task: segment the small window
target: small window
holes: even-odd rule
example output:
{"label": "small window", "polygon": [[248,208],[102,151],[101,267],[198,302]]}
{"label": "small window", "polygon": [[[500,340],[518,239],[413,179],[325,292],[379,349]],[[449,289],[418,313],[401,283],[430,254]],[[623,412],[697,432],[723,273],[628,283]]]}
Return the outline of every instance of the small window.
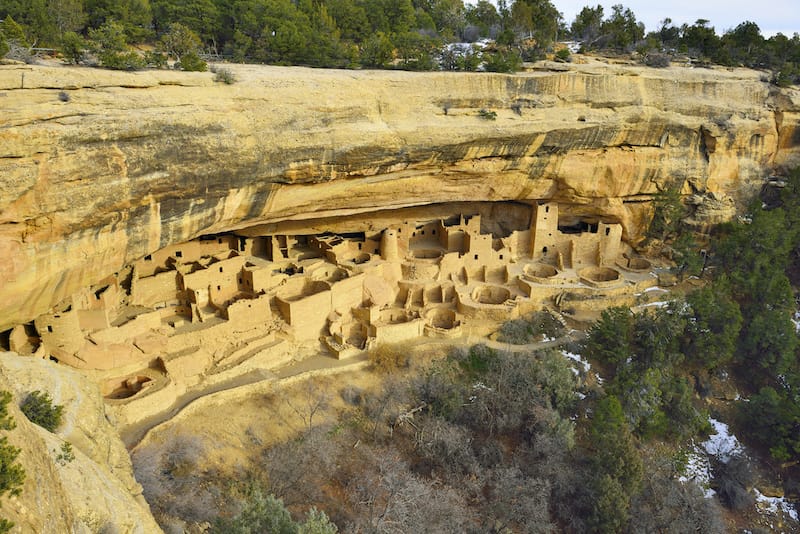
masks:
{"label": "small window", "polygon": [[182,258],[182,251],[176,251],[175,256],[178,258]]}
{"label": "small window", "polygon": [[146,261],[152,261],[152,255],[149,255],[149,254],[144,257],[145,262]]}
{"label": "small window", "polygon": [[397,232],[398,234],[402,232],[402,228],[398,228]]}
{"label": "small window", "polygon": [[358,250],[362,250],[362,243],[358,243]]}
{"label": "small window", "polygon": [[501,260],[503,259],[503,255],[501,253],[499,256],[500,261]]}
{"label": "small window", "polygon": [[412,237],[415,237],[416,236],[416,232],[412,232]]}
{"label": "small window", "polygon": [[241,277],[238,278],[238,283],[241,284],[243,283],[243,281]]}
{"label": "small window", "polygon": [[223,267],[219,267],[219,272],[222,273],[223,271]]}
{"label": "small window", "polygon": [[51,333],[53,332],[53,329],[51,325],[48,325],[47,327],[47,331]]}
{"label": "small window", "polygon": [[549,206],[546,206],[545,209],[545,213],[549,213]]}
{"label": "small window", "polygon": [[475,254],[474,257],[475,260],[478,260],[479,259],[479,255],[477,254]]}
{"label": "small window", "polygon": [[607,227],[605,230],[605,234],[607,237],[610,233],[610,228]]}
{"label": "small window", "polygon": [[547,254],[548,250],[548,247],[544,246],[542,250],[543,254]]}
{"label": "small window", "polygon": [[222,244],[222,239],[220,238],[218,238],[218,244]]}
{"label": "small window", "polygon": [[436,235],[436,230],[434,230],[436,229],[432,230],[432,235]]}
{"label": "small window", "polygon": [[421,233],[421,235],[425,235],[425,230],[422,230]]}
{"label": "small window", "polygon": [[217,288],[218,291],[221,291],[221,286],[218,285]]}

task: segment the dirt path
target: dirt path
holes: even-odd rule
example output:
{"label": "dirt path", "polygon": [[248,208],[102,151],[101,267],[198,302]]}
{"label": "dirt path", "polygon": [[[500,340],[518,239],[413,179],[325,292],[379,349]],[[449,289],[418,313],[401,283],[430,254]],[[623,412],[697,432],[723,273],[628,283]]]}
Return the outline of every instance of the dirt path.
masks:
{"label": "dirt path", "polygon": [[[120,434],[124,444],[130,450],[142,441],[149,432],[168,422],[192,404],[199,400],[221,392],[263,382],[270,382],[278,384],[305,375],[311,376],[319,371],[346,371],[364,363],[368,358],[366,354],[343,360],[338,360],[319,352],[274,370],[258,369],[232,379],[211,386],[190,391],[182,395],[170,408],[127,427],[121,430]],[[482,343],[495,350],[519,353],[555,347],[584,338],[585,332],[573,331],[566,335],[554,340],[518,345],[509,344],[471,335],[452,339],[442,339],[420,338],[410,343],[415,347],[423,346],[430,348],[437,346],[469,346]]]}

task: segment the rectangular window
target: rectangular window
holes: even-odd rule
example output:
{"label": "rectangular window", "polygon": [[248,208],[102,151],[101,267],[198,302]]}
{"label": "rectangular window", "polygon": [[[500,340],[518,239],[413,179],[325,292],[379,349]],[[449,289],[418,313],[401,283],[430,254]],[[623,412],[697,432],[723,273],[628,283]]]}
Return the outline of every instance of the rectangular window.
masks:
{"label": "rectangular window", "polygon": [[182,251],[176,251],[175,256],[178,258],[182,258]]}

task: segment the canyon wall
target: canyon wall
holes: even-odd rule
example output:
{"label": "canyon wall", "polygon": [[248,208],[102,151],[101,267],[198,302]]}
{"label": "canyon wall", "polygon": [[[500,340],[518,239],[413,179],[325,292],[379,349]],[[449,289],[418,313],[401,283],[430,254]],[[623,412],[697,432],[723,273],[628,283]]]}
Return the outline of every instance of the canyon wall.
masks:
{"label": "canyon wall", "polygon": [[[10,444],[21,449],[16,462],[25,469],[25,479],[19,496],[4,495],[0,516],[15,523],[14,532],[65,533],[115,532],[122,534],[148,534],[161,532],[142,496],[142,487],[135,481],[131,461],[107,413],[98,388],[85,375],[66,366],[36,358],[20,357],[13,353],[0,352],[0,390],[12,392],[13,398],[7,408],[16,425],[14,429],[2,432]],[[56,432],[50,432],[29,421],[17,406],[29,393],[36,390],[49,392],[54,403],[64,407],[62,421]],[[63,456],[65,442],[72,447],[72,456]]]}
{"label": "canyon wall", "polygon": [[326,228],[340,220],[367,219],[378,211],[451,202],[556,200],[566,207],[563,212],[622,223],[625,240],[636,243],[650,214],[649,198],[658,190],[680,183],[685,194],[698,193],[717,202],[742,203],[769,178],[800,162],[800,97],[797,91],[769,86],[757,71],[683,68],[654,69],[596,64],[553,66],[519,75],[322,70],[252,66],[230,66],[239,81],[232,85],[213,82],[213,74],[154,71],[124,73],[85,68],[0,66],[0,331],[31,320],[74,292],[167,245],[209,234],[255,226],[284,232]]}

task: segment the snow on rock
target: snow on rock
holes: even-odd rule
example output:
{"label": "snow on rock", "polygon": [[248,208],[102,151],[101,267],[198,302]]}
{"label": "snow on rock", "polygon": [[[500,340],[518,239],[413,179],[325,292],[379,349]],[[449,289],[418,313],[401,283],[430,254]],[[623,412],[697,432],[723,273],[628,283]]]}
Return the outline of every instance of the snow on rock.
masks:
{"label": "snow on rock", "polygon": [[566,357],[574,362],[583,369],[583,372],[588,372],[591,367],[588,361],[585,360],[581,355],[562,350],[562,354]]}
{"label": "snow on rock", "polygon": [[710,458],[713,457],[726,464],[733,456],[744,453],[744,448],[735,436],[730,433],[728,425],[713,418],[708,419],[715,431],[706,441],[698,445],[694,445],[688,454],[687,462],[684,475],[678,478],[683,483],[691,481],[695,483],[703,489],[707,499],[714,496],[716,492],[709,487],[712,479]]}
{"label": "snow on rock", "polygon": [[649,287],[644,290],[645,293],[650,292],[657,291],[665,293],[668,293],[669,291],[660,287],[656,286],[652,286],[654,287]]}
{"label": "snow on rock", "polygon": [[754,488],[754,492],[756,497],[757,505],[766,510],[772,513],[776,513],[780,510],[796,521],[798,520],[798,513],[794,506],[786,501],[785,497],[768,497],[762,494],[759,490]]}
{"label": "snow on rock", "polygon": [[712,478],[710,462],[707,453],[695,444],[692,449],[688,454],[685,470],[685,475],[679,476],[679,481],[683,483],[693,482],[703,489],[706,498],[711,498],[717,493],[709,487]]}
{"label": "snow on rock", "polygon": [[710,436],[708,440],[702,443],[701,446],[709,456],[714,456],[720,461],[727,464],[733,456],[737,455],[744,454],[744,448],[735,436],[730,433],[728,425],[710,417],[709,421],[713,427],[716,433]]}
{"label": "snow on rock", "polygon": [[640,305],[641,308],[650,307],[664,307],[670,304],[673,301],[654,301],[656,302],[652,302]]}

